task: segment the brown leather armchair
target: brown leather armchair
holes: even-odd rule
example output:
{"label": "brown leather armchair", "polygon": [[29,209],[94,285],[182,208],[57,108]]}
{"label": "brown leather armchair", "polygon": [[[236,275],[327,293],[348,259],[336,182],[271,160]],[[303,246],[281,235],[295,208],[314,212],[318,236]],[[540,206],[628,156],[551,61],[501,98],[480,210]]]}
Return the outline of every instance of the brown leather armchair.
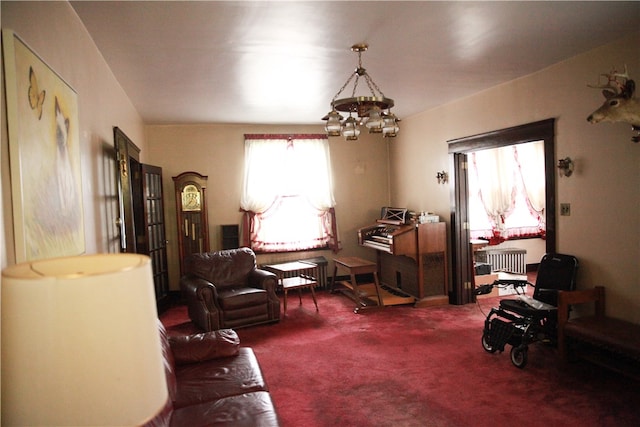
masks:
{"label": "brown leather armchair", "polygon": [[189,317],[196,325],[206,331],[211,331],[226,328],[235,328],[280,321],[280,302],[276,293],[277,277],[272,273],[257,268],[255,254],[249,247],[191,255],[185,261],[185,274],[180,281],[180,286],[187,303]]}

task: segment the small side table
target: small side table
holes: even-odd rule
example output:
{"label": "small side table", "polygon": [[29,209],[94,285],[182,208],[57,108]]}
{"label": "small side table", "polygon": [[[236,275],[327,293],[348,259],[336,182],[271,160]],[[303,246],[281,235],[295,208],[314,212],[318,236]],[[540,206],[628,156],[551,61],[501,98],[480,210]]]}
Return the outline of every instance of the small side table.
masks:
{"label": "small side table", "polygon": [[317,265],[310,262],[296,261],[281,264],[265,265],[263,268],[276,274],[284,295],[283,303],[285,316],[287,309],[287,301],[288,291],[294,289],[298,289],[300,305],[302,305],[301,293],[303,288],[309,288],[317,311],[319,310],[315,294],[314,287],[318,285],[317,278]]}
{"label": "small side table", "polygon": [[[350,275],[350,282],[338,282],[342,285],[351,290],[350,295],[348,294],[354,301],[357,305],[353,312],[358,313],[361,309],[373,307],[372,305],[368,305],[361,297],[361,291],[357,282],[357,275],[362,274],[373,274],[374,281],[373,285],[377,299],[377,307],[383,307],[383,302],[380,293],[380,285],[378,277],[378,270],[377,263],[371,262],[358,257],[342,257],[338,258],[334,258],[334,270],[331,285],[331,292],[334,291],[336,277],[338,268],[343,268],[348,270]],[[366,297],[370,296],[367,293]]]}

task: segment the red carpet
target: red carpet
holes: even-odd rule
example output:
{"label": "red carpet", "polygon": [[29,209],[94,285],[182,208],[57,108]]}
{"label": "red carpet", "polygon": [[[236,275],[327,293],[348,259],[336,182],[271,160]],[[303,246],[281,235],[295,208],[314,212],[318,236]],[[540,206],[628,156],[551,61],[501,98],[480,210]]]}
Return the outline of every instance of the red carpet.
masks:
{"label": "red carpet", "polygon": [[[557,368],[555,350],[538,342],[530,347],[528,364],[522,371],[511,364],[508,352],[489,354],[482,349],[481,338],[484,316],[476,305],[434,307],[417,309],[410,306],[396,306],[354,315],[352,302],[344,296],[318,292],[319,310],[317,314],[309,294],[303,295],[303,306],[298,306],[297,298],[290,298],[287,316],[277,324],[238,330],[242,345],[252,347],[260,362],[283,426],[299,427],[326,426],[550,426],[640,426],[640,384],[586,363],[574,363],[564,369]],[[160,316],[172,335],[196,332],[188,321],[185,307],[177,306]],[[481,300],[481,307],[487,312],[497,299]]]}

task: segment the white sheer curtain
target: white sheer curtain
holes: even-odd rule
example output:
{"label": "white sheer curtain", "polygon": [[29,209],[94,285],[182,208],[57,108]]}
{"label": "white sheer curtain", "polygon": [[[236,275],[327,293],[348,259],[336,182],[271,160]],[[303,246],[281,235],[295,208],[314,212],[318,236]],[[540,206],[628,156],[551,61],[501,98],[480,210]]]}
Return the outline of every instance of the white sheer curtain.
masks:
{"label": "white sheer curtain", "polygon": [[286,170],[280,163],[286,150],[287,140],[245,140],[245,150],[244,183],[240,206],[243,210],[258,213],[266,211],[274,202],[279,193],[279,190],[286,181],[284,174]]}
{"label": "white sheer curtain", "polygon": [[245,158],[244,185],[241,200],[241,208],[246,214],[245,224],[249,232],[249,244],[254,250],[267,252],[301,250],[322,247],[337,247],[337,237],[334,208],[334,201],[329,145],[326,136],[276,136],[272,135],[256,136],[247,135],[245,139]]}
{"label": "white sheer curtain", "polygon": [[545,195],[544,141],[532,142],[471,153],[469,160],[469,197],[471,238],[489,238],[492,243],[499,243],[509,238],[539,236],[544,236],[546,229],[544,221]]}
{"label": "white sheer curtain", "polygon": [[545,199],[546,195],[545,188],[544,145],[543,140],[514,146],[516,153],[516,161],[520,171],[529,207],[531,208],[540,219],[540,221],[544,221]]}
{"label": "white sheer curtain", "polygon": [[515,184],[515,180],[513,164],[513,147],[502,147],[496,149],[479,151],[475,153],[475,163],[477,175],[477,181],[481,199],[483,203],[485,210],[493,226],[494,233],[504,234],[505,226],[505,218],[513,207]]}

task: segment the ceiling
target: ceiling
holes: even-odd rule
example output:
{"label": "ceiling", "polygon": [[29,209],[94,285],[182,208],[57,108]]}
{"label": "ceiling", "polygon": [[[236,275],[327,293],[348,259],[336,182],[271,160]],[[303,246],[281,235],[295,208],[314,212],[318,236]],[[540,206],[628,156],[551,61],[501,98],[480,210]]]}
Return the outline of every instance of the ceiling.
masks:
{"label": "ceiling", "polygon": [[[118,80],[147,124],[184,123],[322,124],[321,118],[330,110],[330,102],[357,66],[357,55],[349,49],[355,43],[367,43],[370,49],[362,54],[362,63],[385,96],[395,100],[394,113],[401,119],[537,71],[568,58],[618,39],[640,28],[640,2],[554,2],[308,1],[124,1],[71,1],[72,5]],[[368,95],[366,84],[361,81],[357,95]],[[594,82],[598,73],[609,70],[594,70]],[[351,96],[351,86],[342,95]]]}

